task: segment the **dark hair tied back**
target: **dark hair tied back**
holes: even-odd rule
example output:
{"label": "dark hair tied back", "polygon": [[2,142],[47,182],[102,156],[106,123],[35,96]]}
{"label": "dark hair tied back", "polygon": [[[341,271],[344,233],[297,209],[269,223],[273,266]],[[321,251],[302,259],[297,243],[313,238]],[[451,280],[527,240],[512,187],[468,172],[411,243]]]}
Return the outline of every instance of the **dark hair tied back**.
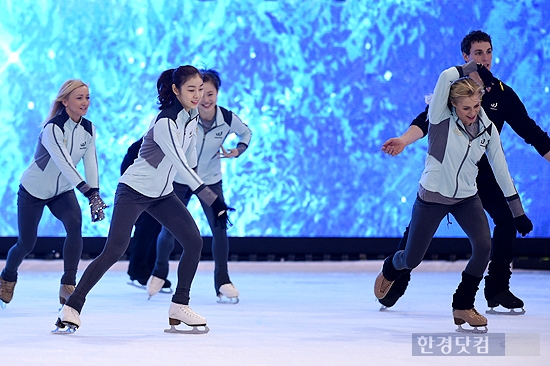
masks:
{"label": "dark hair tied back", "polygon": [[204,82],[210,82],[213,84],[217,91],[219,91],[219,89],[222,83],[220,77],[219,72],[214,69],[201,69],[200,71]]}
{"label": "dark hair tied back", "polygon": [[157,82],[158,100],[159,105],[159,109],[162,110],[172,105],[175,97],[175,95],[172,90],[173,79],[172,75],[175,69],[168,69],[161,74]]}
{"label": "dark hair tied back", "polygon": [[176,97],[172,89],[172,85],[175,84],[178,91],[184,83],[197,75],[202,77],[198,69],[190,65],[184,65],[174,69],[168,69],[161,74],[157,82],[158,100],[160,110],[162,110],[173,105]]}

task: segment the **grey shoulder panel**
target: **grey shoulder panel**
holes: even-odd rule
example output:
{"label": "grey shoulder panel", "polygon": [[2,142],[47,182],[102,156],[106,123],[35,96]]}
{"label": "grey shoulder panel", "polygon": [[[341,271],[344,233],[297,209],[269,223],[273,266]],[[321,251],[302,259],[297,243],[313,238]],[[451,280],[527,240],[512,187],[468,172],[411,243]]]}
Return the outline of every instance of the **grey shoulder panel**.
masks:
{"label": "grey shoulder panel", "polygon": [[429,124],[428,145],[428,154],[433,157],[442,164],[447,146],[448,135],[450,126],[450,118],[449,118],[437,124]]}

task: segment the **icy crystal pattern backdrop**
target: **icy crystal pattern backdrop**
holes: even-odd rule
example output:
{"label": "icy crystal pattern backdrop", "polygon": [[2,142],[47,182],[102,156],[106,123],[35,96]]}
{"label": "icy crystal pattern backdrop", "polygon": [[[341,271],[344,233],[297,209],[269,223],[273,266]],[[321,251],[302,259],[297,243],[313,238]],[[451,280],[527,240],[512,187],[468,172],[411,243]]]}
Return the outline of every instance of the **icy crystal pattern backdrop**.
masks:
{"label": "icy crystal pattern backdrop", "polygon": [[[379,150],[386,138],[400,135],[424,106],[424,96],[432,91],[439,73],[445,68],[462,63],[459,42],[468,31],[481,28],[493,36],[494,53],[493,73],[514,88],[532,116],[544,130],[550,130],[550,61],[550,2],[497,0],[478,2],[404,0],[286,1],[226,0],[196,1],[132,0],[0,1],[0,124],[1,196],[0,236],[17,236],[16,195],[21,174],[31,161],[41,124],[60,85],[68,78],[81,78],[90,85],[92,102],[87,117],[96,124],[101,190],[106,202],[112,205],[121,162],[128,146],[142,135],[157,112],[155,84],[162,70],[185,64],[218,69],[223,77],[219,104],[233,110],[254,131],[251,146],[241,158],[224,161],[224,185],[228,204],[238,210],[231,216],[235,224],[228,234],[235,236],[373,237],[400,236],[408,222],[424,160],[426,140],[411,146],[399,157],[388,157]],[[504,128],[503,143],[513,177],[535,227],[532,236],[550,237],[549,164],[509,129]],[[83,235],[106,237],[111,209],[107,209],[107,220],[91,225],[86,200],[77,192],[84,214]],[[46,210],[38,234],[45,236],[64,236],[62,225]],[[190,208],[204,235],[210,233],[197,200],[191,201]],[[464,236],[457,224],[441,226],[437,236]],[[236,141],[227,141],[225,147],[234,147]]]}

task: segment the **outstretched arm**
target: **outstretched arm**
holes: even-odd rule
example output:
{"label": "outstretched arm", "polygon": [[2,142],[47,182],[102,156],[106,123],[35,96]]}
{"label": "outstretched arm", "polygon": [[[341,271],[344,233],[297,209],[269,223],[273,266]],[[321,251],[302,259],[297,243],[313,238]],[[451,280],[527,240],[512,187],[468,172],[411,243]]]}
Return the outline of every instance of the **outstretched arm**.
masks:
{"label": "outstretched arm", "polygon": [[390,155],[395,156],[399,154],[403,151],[405,147],[420,139],[424,136],[423,131],[419,127],[415,125],[411,125],[405,133],[401,136],[388,139],[383,145],[381,149],[384,152]]}

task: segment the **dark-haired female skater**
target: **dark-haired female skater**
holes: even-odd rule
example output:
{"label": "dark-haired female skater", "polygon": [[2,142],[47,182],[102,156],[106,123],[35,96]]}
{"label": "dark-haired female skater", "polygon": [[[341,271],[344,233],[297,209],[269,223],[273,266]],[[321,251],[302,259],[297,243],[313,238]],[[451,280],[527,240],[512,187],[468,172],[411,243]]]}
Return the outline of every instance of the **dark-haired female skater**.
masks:
{"label": "dark-haired female skater", "polygon": [[[206,319],[189,308],[189,296],[191,284],[196,272],[202,247],[202,239],[196,224],[179,198],[174,194],[172,183],[176,172],[181,176],[201,200],[212,207],[218,219],[225,223],[227,216],[225,203],[209,189],[187,163],[185,156],[186,150],[195,148],[196,128],[198,116],[196,108],[203,94],[203,82],[200,72],[194,67],[188,65],[164,71],[157,81],[158,99],[161,111],[152,122],[144,137],[137,159],[120,178],[115,197],[113,214],[109,232],[103,252],[86,269],[74,292],[69,298],[59,313],[56,332],[66,327],[68,332],[74,332],[80,325],[80,314],[87,294],[113,264],[119,260],[128,247],[133,226],[139,215],[145,211],[170,230],[183,246],[183,251],[178,268],[178,282],[169,310],[169,321],[172,332],[207,332]],[[174,326],[182,322],[194,328],[190,331],[177,331]],[[204,326],[204,330],[199,330],[197,326]]]}
{"label": "dark-haired female skater", "polygon": [[[223,199],[221,158],[232,158],[240,156],[248,147],[251,137],[251,130],[234,113],[217,105],[218,94],[221,83],[219,73],[213,69],[201,70],[204,83],[204,95],[198,107],[199,115],[197,134],[197,140],[202,142],[197,146],[197,173],[216,194]],[[214,213],[203,201],[202,205],[212,233],[212,253],[215,264],[214,275],[214,285],[216,294],[219,298],[218,302],[238,303],[239,292],[230,279],[228,269],[229,240],[227,234],[227,229],[225,225],[217,225]],[[149,296],[153,296],[166,286],[169,267],[169,257],[175,244],[174,236],[163,226],[157,240],[157,250],[155,267],[147,284],[147,289]],[[189,187],[176,176],[174,187],[175,192],[186,206],[190,200],[192,192]],[[228,135],[235,133],[239,139],[236,148],[225,150],[222,145]],[[135,260],[147,260],[140,258]]]}

